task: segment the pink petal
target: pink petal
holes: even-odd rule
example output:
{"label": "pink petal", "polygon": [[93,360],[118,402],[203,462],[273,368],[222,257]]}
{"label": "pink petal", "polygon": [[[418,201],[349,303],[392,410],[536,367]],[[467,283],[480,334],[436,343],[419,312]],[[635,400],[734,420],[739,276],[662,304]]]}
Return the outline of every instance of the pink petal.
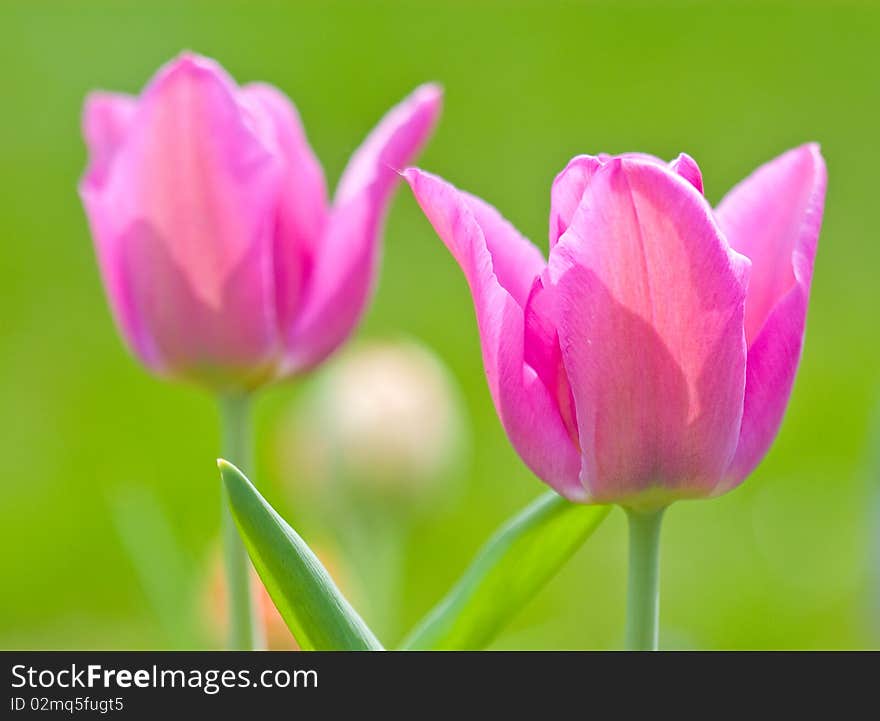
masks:
{"label": "pink petal", "polygon": [[405,167],[419,152],[435,127],[441,110],[443,93],[441,86],[429,83],[418,87],[410,95],[389,111],[352,156],[341,178],[334,197],[334,206],[341,206],[370,187],[377,186],[375,191],[381,200],[393,190],[399,180],[398,171]]}
{"label": "pink petal", "polygon": [[789,151],[761,167],[730,191],[721,202],[716,212],[716,218],[732,247],[753,261],[746,303],[746,336],[751,345],[777,304],[796,285],[801,284],[809,287],[823,209],[826,178],[825,166],[818,145],[805,145]]}
{"label": "pink petal", "polygon": [[690,182],[701,194],[704,193],[704,186],[701,171],[695,160],[690,156],[682,152],[677,158],[669,163],[669,167],[676,173]]}
{"label": "pink petal", "polygon": [[666,503],[675,498],[708,495],[721,478],[735,450],[740,423],[745,377],[745,347],[742,324],[748,261],[730,250],[716,226],[707,203],[694,187],[662,164],[629,157],[610,160],[595,174],[566,233],[551,252],[549,276],[557,292],[556,315],[563,360],[573,391],[582,456],[581,479],[593,500],[640,506]]}
{"label": "pink petal", "polygon": [[492,206],[474,195],[455,189],[458,194],[462,196],[467,206],[483,233],[484,241],[492,260],[494,274],[503,288],[507,291],[520,307],[525,307],[532,294],[534,283],[546,267],[546,261],[538,248],[526,238]]}
{"label": "pink petal", "polygon": [[475,198],[460,192],[439,178],[415,169],[407,169],[404,174],[422,208],[438,234],[463,269],[473,296],[489,388],[501,420],[515,449],[536,474],[562,494],[573,500],[584,500],[584,492],[578,481],[579,457],[565,426],[556,399],[533,369],[525,363],[525,326],[523,305],[529,301],[531,288],[545,266],[539,252],[491,207]]}
{"label": "pink petal", "polygon": [[137,106],[136,98],[123,94],[103,92],[94,92],[87,95],[83,115],[83,131],[89,153],[89,165],[84,182],[100,185],[103,181],[112,160],[130,125]]}
{"label": "pink petal", "polygon": [[115,228],[113,206],[106,203],[102,194],[94,189],[94,184],[90,182],[91,174],[87,174],[78,188],[84,205],[95,247],[99,267],[113,317],[118,329],[131,351],[149,368],[161,374],[163,366],[150,331],[138,313],[131,296],[131,286],[122,255],[124,238]]}
{"label": "pink petal", "polygon": [[104,184],[113,159],[130,125],[137,106],[137,99],[127,95],[95,91],[87,96],[83,112],[83,133],[89,153],[88,168],[78,187],[85,206],[95,244],[98,262],[116,325],[130,347],[149,367],[155,367],[157,362],[148,333],[134,313],[114,242],[110,225],[112,212],[105,211],[100,201],[100,188]]}
{"label": "pink petal", "polygon": [[411,162],[421,149],[435,126],[442,105],[442,92],[436,85],[423,85],[387,114],[352,157],[336,191],[333,208],[315,258],[298,316],[293,326],[287,330],[287,370],[292,372],[303,370],[321,361],[348,337],[360,318],[373,284],[379,251],[378,240],[392,192],[399,180],[396,170]]}
{"label": "pink petal", "polygon": [[[260,367],[279,351],[275,314],[272,245],[281,163],[256,133],[248,113],[236,100],[234,82],[212,61],[186,54],[160,70],[143,94],[103,184],[98,188],[86,180],[82,189],[111,298],[134,350],[150,365],[169,373],[188,374],[205,365],[239,367],[246,357],[249,367]],[[169,287],[169,294],[187,299],[175,313],[153,289]],[[222,329],[203,322],[206,317],[229,317]],[[162,247],[145,247],[148,242]]]}
{"label": "pink petal", "polygon": [[475,196],[462,191],[456,191],[462,196],[482,231],[487,248],[492,258],[493,270],[500,284],[523,310],[524,322],[523,362],[537,375],[556,404],[562,421],[572,443],[578,445],[577,429],[572,396],[563,364],[557,332],[553,325],[554,289],[543,282],[546,271],[546,261],[536,246],[518,232],[515,227],[500,215],[496,209]]}
{"label": "pink petal", "polygon": [[528,299],[524,307],[524,362],[533,369],[557,403],[562,421],[573,444],[580,450],[576,415],[573,395],[564,365],[555,319],[556,290],[549,281],[547,269],[535,279]]}
{"label": "pink petal", "polygon": [[655,156],[642,153],[631,152],[616,156],[601,153],[597,156],[580,155],[573,158],[554,180],[551,191],[550,235],[550,249],[554,246],[570,224],[586,189],[593,175],[602,166],[616,157],[640,160],[670,167],[673,171],[690,182],[699,192],[703,194],[703,185],[701,172],[696,162],[684,152],[669,164]]}
{"label": "pink petal", "polygon": [[289,99],[277,89],[267,84],[257,83],[244,86],[239,96],[267,126],[265,133],[275,140],[285,166],[281,187],[275,233],[275,292],[279,327],[284,329],[292,327],[298,308],[302,289],[310,273],[316,251],[325,227],[328,213],[326,184],[322,167],[309,144],[297,110]]}
{"label": "pink petal", "polygon": [[716,214],[720,226],[735,249],[752,260],[752,270],[746,301],[745,326],[748,348],[745,407],[739,444],[722,490],[735,485],[751,472],[767,451],[779,428],[790,393],[801,352],[815,255],[824,206],[827,172],[818,145],[810,144],[791,150],[760,168],[733,189],[722,201]]}
{"label": "pink petal", "polygon": [[549,238],[551,250],[567,229],[593,176],[604,163],[599,158],[587,155],[580,155],[573,158],[555,178],[551,188],[550,234]]}
{"label": "pink petal", "polygon": [[155,235],[155,227],[147,223],[132,225],[120,243],[121,269],[127,279],[126,293],[135,315],[149,332],[150,356],[162,360],[152,365],[157,372],[173,378],[195,382],[216,390],[235,390],[255,388],[275,377],[279,350],[262,324],[254,322],[254,317],[266,303],[265,286],[254,282],[255,267],[265,266],[267,260],[264,246],[255,243],[229,275],[218,305],[206,303],[195,292],[188,273],[170,254],[167,240]]}

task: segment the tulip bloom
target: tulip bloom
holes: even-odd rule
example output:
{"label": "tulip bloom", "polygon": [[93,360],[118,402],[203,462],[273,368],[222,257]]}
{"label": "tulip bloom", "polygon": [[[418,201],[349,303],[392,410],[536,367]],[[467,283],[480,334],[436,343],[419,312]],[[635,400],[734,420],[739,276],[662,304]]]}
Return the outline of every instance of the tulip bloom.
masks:
{"label": "tulip bloom", "polygon": [[278,89],[261,83],[239,87],[216,62],[191,54],[184,54],[160,69],[139,97],[99,92],[88,95],[83,124],[91,161],[79,188],[94,237],[98,260],[117,325],[131,350],[151,369],[162,375],[191,380],[223,392],[242,391],[315,365],[345,341],[359,319],[373,284],[381,224],[398,177],[393,170],[411,162],[432,130],[440,110],[442,92],[433,85],[422,86],[387,115],[352,157],[330,204],[321,166],[309,145],[295,107]]}
{"label": "tulip bloom", "polygon": [[472,291],[491,396],[510,440],[527,465],[543,480],[572,501],[620,504],[647,512],[677,499],[715,496],[738,485],[764,456],[779,428],[801,352],[813,264],[824,205],[826,170],[817,145],[807,145],[788,152],[764,166],[733,189],[714,211],[705,200],[699,166],[685,154],[669,164],[647,155],[575,157],[554,181],[551,194],[549,261],[488,204],[419,169],[403,172],[424,212],[461,267]]}

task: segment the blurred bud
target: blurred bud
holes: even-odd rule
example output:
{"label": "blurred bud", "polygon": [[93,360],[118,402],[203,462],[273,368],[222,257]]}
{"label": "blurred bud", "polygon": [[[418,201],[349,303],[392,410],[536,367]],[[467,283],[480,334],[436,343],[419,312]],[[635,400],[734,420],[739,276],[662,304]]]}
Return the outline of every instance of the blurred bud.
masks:
{"label": "blurred bud", "polygon": [[433,499],[442,491],[441,484],[461,463],[464,447],[463,414],[457,390],[447,370],[430,350],[411,341],[365,343],[345,354],[329,367],[305,401],[297,406],[280,426],[277,442],[282,477],[306,482],[315,490],[326,490],[334,481],[348,483],[354,490],[410,502]]}

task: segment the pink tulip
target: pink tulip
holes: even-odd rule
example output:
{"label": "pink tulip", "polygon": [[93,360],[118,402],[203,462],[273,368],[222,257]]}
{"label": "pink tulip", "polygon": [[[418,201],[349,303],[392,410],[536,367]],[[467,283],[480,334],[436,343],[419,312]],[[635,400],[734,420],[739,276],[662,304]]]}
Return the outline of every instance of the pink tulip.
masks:
{"label": "pink tulip", "polygon": [[99,92],[88,95],[83,124],[91,161],[79,188],[95,241],[100,268],[118,327],[132,351],[150,368],[162,375],[192,380],[219,390],[239,390],[309,368],[330,354],[351,333],[365,306],[375,273],[381,224],[398,177],[394,170],[412,161],[432,130],[441,108],[441,90],[425,84],[387,114],[348,163],[331,205],[328,201],[322,168],[309,145],[295,107],[278,89],[264,84],[237,85],[215,61],[185,53],[159,70],[139,97]]}
{"label": "pink tulip", "polygon": [[654,157],[636,154],[574,158],[552,184],[549,261],[489,205],[418,169],[403,172],[428,218],[461,267],[473,294],[489,388],[500,418],[517,452],[537,475],[571,501],[620,504],[646,511],[676,499],[716,496],[738,485],[765,455],[780,425],[801,352],[808,299],[826,186],[826,169],[817,145],[807,145],[788,152],[764,166],[732,190],[714,211],[703,196],[701,170],[686,154],[667,165]]}

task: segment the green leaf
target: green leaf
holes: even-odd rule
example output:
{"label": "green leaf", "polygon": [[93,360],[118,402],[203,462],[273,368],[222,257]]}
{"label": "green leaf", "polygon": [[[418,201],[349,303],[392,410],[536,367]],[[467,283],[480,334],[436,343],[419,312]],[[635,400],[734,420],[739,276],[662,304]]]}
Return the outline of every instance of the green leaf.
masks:
{"label": "green leaf", "polygon": [[486,543],[465,573],[443,600],[433,609],[404,642],[401,647],[405,649],[484,649],[511,619],[553,576],[594,531],[609,512],[611,506],[592,506],[572,504],[552,491],[541,497],[508,522]]}
{"label": "green leaf", "polygon": [[381,644],[337,588],[330,576],[310,548],[267,502],[240,470],[226,461],[219,459],[218,464],[235,520],[255,567],[280,613],[302,648],[308,650],[382,650]]}

